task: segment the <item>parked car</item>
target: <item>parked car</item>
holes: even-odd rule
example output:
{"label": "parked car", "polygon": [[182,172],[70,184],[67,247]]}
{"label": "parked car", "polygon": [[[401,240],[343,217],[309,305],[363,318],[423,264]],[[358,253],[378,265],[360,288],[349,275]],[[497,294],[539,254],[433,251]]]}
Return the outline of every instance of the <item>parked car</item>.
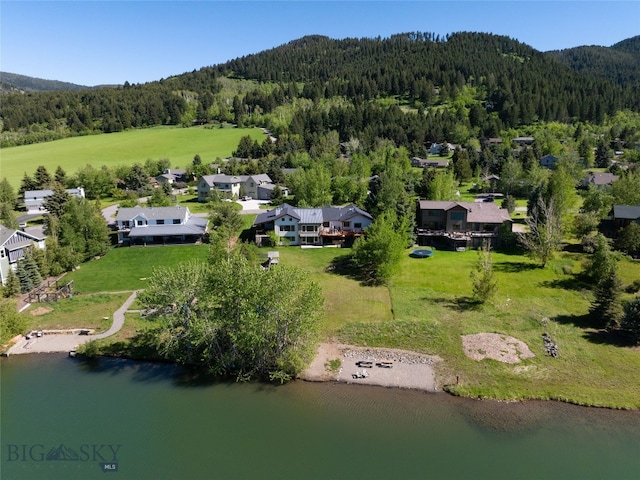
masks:
{"label": "parked car", "polygon": [[250,196],[246,196],[246,195],[241,197],[241,201],[248,201],[252,200],[252,197]]}

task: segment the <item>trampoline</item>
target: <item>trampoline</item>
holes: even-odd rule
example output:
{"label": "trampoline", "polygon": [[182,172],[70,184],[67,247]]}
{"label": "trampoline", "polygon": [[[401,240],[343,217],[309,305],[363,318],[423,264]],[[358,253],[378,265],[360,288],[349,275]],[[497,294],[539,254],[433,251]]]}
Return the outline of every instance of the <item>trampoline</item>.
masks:
{"label": "trampoline", "polygon": [[414,258],[428,258],[432,256],[434,252],[432,249],[416,249],[411,252],[410,256]]}

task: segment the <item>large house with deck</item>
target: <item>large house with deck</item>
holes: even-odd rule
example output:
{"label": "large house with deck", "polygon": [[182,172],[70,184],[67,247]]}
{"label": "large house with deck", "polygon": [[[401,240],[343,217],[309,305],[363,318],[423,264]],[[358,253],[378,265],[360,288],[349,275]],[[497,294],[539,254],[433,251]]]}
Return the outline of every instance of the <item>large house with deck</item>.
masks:
{"label": "large house with deck", "polygon": [[507,228],[510,232],[512,223],[508,210],[499,207],[493,202],[470,202],[418,200],[416,216],[418,244],[423,245],[429,245],[451,249],[474,248],[481,246],[484,240],[488,240],[493,247],[499,245],[499,234],[502,228]]}
{"label": "large house with deck", "polygon": [[207,231],[208,225],[208,219],[194,216],[187,207],[180,206],[166,207],[145,207],[137,206],[130,208],[119,208],[116,218],[116,223],[118,234],[118,244],[123,245],[137,245],[179,243],[196,243],[202,240]]}
{"label": "large house with deck", "polygon": [[0,224],[0,280],[3,286],[6,283],[10,270],[17,271],[18,261],[24,257],[27,249],[32,247],[45,250],[45,236],[14,229],[10,229]]}
{"label": "large house with deck", "polygon": [[364,230],[372,223],[373,219],[370,214],[354,205],[341,206],[328,206],[320,208],[300,208],[285,204],[260,214],[256,217],[253,226],[256,232],[256,244],[261,245],[263,240],[268,239],[268,232],[275,232],[282,242],[290,245],[311,246],[338,245],[350,245],[354,239],[364,234]]}

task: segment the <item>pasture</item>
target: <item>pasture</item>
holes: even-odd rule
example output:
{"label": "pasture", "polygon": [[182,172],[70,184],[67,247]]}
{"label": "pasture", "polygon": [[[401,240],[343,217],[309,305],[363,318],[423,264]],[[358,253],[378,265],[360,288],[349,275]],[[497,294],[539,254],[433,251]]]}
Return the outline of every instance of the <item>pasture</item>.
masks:
{"label": "pasture", "polygon": [[214,163],[218,159],[228,157],[237,147],[241,137],[248,135],[260,143],[266,136],[259,128],[241,129],[236,128],[174,127],[157,127],[146,129],[130,130],[116,133],[74,137],[50,142],[0,149],[0,176],[6,177],[14,188],[18,188],[25,172],[32,176],[39,165],[44,165],[52,175],[59,165],[69,174],[73,174],[80,168],[90,164],[97,168],[104,166],[113,167],[138,163],[142,164],[148,159],[157,160],[163,158],[169,159],[171,167],[184,168],[192,162],[194,156],[198,153],[204,162]]}

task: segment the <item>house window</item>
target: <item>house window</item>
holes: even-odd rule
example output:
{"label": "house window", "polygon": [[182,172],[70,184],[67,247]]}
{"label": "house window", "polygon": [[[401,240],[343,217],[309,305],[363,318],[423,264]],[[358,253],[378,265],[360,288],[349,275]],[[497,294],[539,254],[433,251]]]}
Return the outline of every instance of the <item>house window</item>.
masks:
{"label": "house window", "polygon": [[163,220],[157,220],[156,224],[159,225],[164,225],[165,221]]}
{"label": "house window", "polygon": [[4,249],[2,250],[0,250],[0,258],[4,258],[5,257],[5,253]]}
{"label": "house window", "polygon": [[343,221],[343,226],[346,227],[350,227],[350,223],[349,221],[345,221],[344,223]]}
{"label": "house window", "polygon": [[290,232],[295,231],[295,225],[281,225],[280,227],[280,231]]}
{"label": "house window", "polygon": [[144,221],[142,220],[137,220],[136,223],[137,226],[142,226],[144,225]]}
{"label": "house window", "polygon": [[175,225],[179,225],[181,223],[180,220],[181,219],[173,219],[173,224]]}
{"label": "house window", "polygon": [[456,212],[451,212],[450,215],[451,220],[463,220],[464,218],[464,212],[458,211]]}
{"label": "house window", "polygon": [[323,222],[323,226],[325,227],[329,227],[330,223],[329,225],[329,222]]}
{"label": "house window", "polygon": [[427,214],[428,216],[433,217],[440,217],[442,213],[442,211],[440,210],[429,210]]}
{"label": "house window", "polygon": [[362,224],[357,222],[358,223],[354,223],[354,228],[358,229],[361,228],[362,228]]}

